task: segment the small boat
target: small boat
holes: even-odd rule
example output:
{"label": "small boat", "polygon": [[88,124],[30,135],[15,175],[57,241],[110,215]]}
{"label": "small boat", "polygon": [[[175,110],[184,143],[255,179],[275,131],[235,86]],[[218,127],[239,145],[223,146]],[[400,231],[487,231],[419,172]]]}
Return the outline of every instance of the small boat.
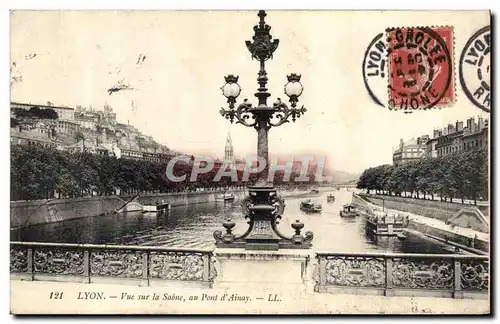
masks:
{"label": "small boat", "polygon": [[315,189],[311,189],[313,190],[310,190],[310,193],[314,195],[315,195],[319,194],[319,190]]}
{"label": "small boat", "polygon": [[170,203],[168,203],[163,200],[159,203],[157,203],[156,208],[157,211],[160,212],[167,211],[171,209]]}
{"label": "small boat", "polygon": [[225,193],[216,197],[216,200],[221,201],[227,202],[231,202],[235,200],[235,196],[231,193],[232,194],[227,194]]}
{"label": "small boat", "polygon": [[334,202],[335,200],[335,196],[333,194],[329,194],[327,197],[327,202]]}
{"label": "small boat", "polygon": [[342,210],[338,214],[342,217],[354,217],[359,216],[359,212],[357,210],[356,206],[351,204],[348,204],[344,205]]}
{"label": "small boat", "polygon": [[155,205],[143,205],[142,208],[143,213],[156,212],[157,212],[157,206]]}
{"label": "small boat", "polygon": [[[390,236],[396,236],[403,232],[404,222],[404,215],[398,212],[386,211],[376,208],[374,209],[368,209],[366,215],[365,219],[366,223],[366,227],[370,229],[375,235]],[[402,235],[400,239],[404,239]]]}
{"label": "small boat", "polygon": [[301,210],[306,212],[315,213],[320,213],[322,210],[322,206],[313,202],[311,201],[313,200],[308,199],[308,200],[301,202],[300,207]]}

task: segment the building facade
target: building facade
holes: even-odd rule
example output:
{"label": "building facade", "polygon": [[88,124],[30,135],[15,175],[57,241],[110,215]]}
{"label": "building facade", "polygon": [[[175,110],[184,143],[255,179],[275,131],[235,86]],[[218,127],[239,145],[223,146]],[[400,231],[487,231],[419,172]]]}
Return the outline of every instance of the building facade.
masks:
{"label": "building facade", "polygon": [[10,141],[12,145],[18,145],[35,146],[55,148],[57,147],[57,142],[51,139],[47,136],[41,136],[33,134],[26,133],[14,131],[14,132],[11,131]]}
{"label": "building facade", "polygon": [[393,164],[397,165],[401,162],[415,160],[424,157],[430,158],[443,157],[452,154],[459,153],[488,146],[488,120],[480,117],[477,120],[473,117],[466,120],[465,124],[461,121],[457,121],[453,124],[449,124],[441,130],[434,130],[432,139],[427,136],[422,136],[415,140],[404,142],[402,139],[399,146],[393,152]]}
{"label": "building facade", "polygon": [[488,146],[488,120],[482,119],[484,118],[479,118],[477,124],[473,118],[467,120],[467,125],[464,131],[462,141],[463,151],[467,151],[479,148]]}
{"label": "building facade", "polygon": [[435,158],[438,156],[437,153],[436,144],[437,146],[437,138],[435,137],[433,138],[428,140],[426,144],[426,152],[425,157],[430,158]]}
{"label": "building facade", "polygon": [[422,135],[416,139],[412,139],[407,141],[402,140],[401,138],[399,146],[393,151],[393,164],[398,165],[406,162],[418,160],[426,155],[427,149],[427,145],[426,145],[430,138],[429,135]]}
{"label": "building facade", "polygon": [[11,105],[11,110],[18,108],[29,110],[34,107],[37,107],[41,109],[53,109],[58,115],[58,119],[63,120],[67,120],[71,121],[75,120],[75,112],[74,108],[58,106],[53,106],[50,102],[44,105],[25,103],[11,102],[10,107]]}
{"label": "building facade", "polygon": [[456,122],[455,125],[450,124],[445,128],[434,132],[434,140],[436,143],[436,147],[437,157],[440,157],[488,146],[488,120],[482,118],[478,118],[477,124],[475,118],[470,118],[466,120],[466,126],[464,127],[463,122]]}

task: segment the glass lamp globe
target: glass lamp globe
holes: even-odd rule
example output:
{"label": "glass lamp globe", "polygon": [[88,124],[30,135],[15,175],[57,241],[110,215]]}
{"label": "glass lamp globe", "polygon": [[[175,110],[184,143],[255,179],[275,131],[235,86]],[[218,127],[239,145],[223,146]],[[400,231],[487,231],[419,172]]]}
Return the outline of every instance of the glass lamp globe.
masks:
{"label": "glass lamp globe", "polygon": [[288,82],[285,87],[285,92],[287,96],[291,97],[295,96],[296,97],[300,96],[303,90],[303,87],[301,83],[297,81],[292,81],[294,82]]}
{"label": "glass lamp globe", "polygon": [[297,98],[298,97],[302,94],[303,88],[302,84],[300,82],[300,75],[294,74],[292,74],[288,76],[288,81],[289,81],[285,86],[285,94],[289,97],[293,97]]}
{"label": "glass lamp globe", "polygon": [[239,95],[241,91],[241,89],[238,83],[226,83],[222,88],[223,95],[227,98],[237,98]]}
{"label": "glass lamp globe", "polygon": [[241,89],[238,83],[238,81],[239,77],[236,75],[230,74],[224,77],[226,83],[221,88],[222,91],[224,96],[229,99],[236,99],[239,95],[241,91]]}

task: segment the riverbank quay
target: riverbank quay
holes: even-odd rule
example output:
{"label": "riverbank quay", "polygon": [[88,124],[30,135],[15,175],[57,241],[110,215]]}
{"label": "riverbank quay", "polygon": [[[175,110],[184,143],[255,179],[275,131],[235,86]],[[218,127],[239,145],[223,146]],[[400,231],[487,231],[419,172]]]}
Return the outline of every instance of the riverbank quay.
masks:
{"label": "riverbank quay", "polygon": [[[79,218],[101,216],[116,212],[120,208],[130,200],[136,196],[129,195],[125,196],[101,196],[57,199],[26,201],[10,201],[10,223],[11,229],[16,229],[26,227],[33,225],[59,222],[67,220]],[[188,205],[192,204],[211,203],[217,201],[217,197],[224,191],[199,191],[195,192],[161,193],[155,194],[142,194],[138,196],[137,201],[144,205],[154,205],[161,202],[168,203],[173,207]],[[306,197],[311,194],[309,191],[297,190],[278,190],[279,194],[284,198]],[[224,192],[234,195],[236,204],[241,201],[248,195],[248,189],[232,189]],[[319,192],[327,190],[327,188],[320,188]]]}
{"label": "riverbank quay", "polygon": [[322,294],[309,291],[276,288],[263,290],[250,284],[246,287],[224,288],[152,287],[127,286],[114,284],[87,284],[59,282],[10,280],[10,314],[173,314],[378,314],[468,314],[490,314],[490,301],[478,299],[455,299],[447,298],[361,295],[343,294]]}
{"label": "riverbank quay", "polygon": [[441,239],[445,242],[454,243],[482,251],[486,253],[489,251],[489,245],[490,237],[489,233],[486,233],[469,228],[460,227],[447,223],[445,217],[437,218],[428,217],[408,212],[404,210],[388,208],[387,205],[380,203],[375,204],[367,201],[363,195],[353,194],[353,202],[360,207],[362,211],[366,211],[369,208],[384,208],[384,211],[398,213],[404,212],[408,217],[408,228],[429,236]]}
{"label": "riverbank quay", "polygon": [[117,196],[96,196],[92,197],[70,198],[58,199],[23,201],[10,201],[10,225],[11,229],[16,229],[38,224],[42,224],[58,222],[72,219],[105,215],[113,212],[127,202]]}
{"label": "riverbank quay", "polygon": [[[388,208],[411,213],[431,218],[435,218],[444,221],[451,218],[462,210],[477,208],[479,213],[486,219],[489,219],[489,203],[486,201],[478,201],[475,206],[472,201],[465,200],[462,204],[459,199],[454,199],[453,202],[447,201],[441,201],[439,197],[434,197],[434,200],[428,199],[420,199],[413,197],[409,197],[395,196],[375,194],[359,193],[359,196],[371,203]],[[481,224],[470,224],[473,226]],[[482,227],[479,225],[478,229]]]}

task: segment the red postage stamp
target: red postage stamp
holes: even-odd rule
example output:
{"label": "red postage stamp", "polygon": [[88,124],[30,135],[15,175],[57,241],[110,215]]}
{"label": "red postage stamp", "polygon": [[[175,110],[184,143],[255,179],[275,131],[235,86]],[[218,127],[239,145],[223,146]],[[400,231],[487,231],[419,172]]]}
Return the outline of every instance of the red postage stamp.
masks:
{"label": "red postage stamp", "polygon": [[455,100],[454,81],[453,46],[453,27],[407,27],[403,28],[387,29],[389,78],[388,84],[389,98],[389,108],[396,110],[417,110],[448,107],[454,104]]}

